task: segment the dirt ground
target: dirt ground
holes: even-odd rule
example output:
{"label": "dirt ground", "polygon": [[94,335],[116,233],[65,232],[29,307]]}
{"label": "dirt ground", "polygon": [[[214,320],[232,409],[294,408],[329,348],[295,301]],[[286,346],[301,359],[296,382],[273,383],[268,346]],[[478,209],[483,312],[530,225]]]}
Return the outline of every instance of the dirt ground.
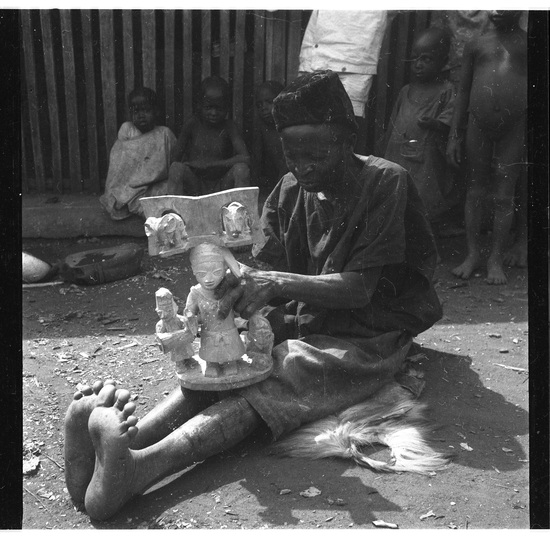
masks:
{"label": "dirt ground", "polygon": [[[460,261],[464,251],[464,237],[439,240],[442,263],[438,266],[436,287],[444,306],[444,319],[416,339],[426,356],[416,366],[427,382],[421,398],[431,406],[431,418],[440,426],[431,439],[434,444],[457,454],[448,469],[431,476],[378,474],[339,459],[309,461],[271,457],[267,435],[260,431],[231,450],[197,465],[164,487],[136,498],[108,522],[96,522],[74,508],[65,488],[63,468],[63,417],[78,383],[87,383],[111,377],[134,394],[138,416],[142,416],[177,385],[172,364],[154,343],[155,311],[154,291],[165,285],[183,301],[193,280],[185,258],[152,259],[144,255],[141,274],[126,280],[90,287],[64,285],[23,291],[23,446],[29,474],[23,477],[24,529],[176,529],[282,529],[375,529],[371,521],[380,519],[406,529],[529,528],[529,472],[527,270],[509,269],[507,286],[488,286],[482,272],[466,282],[456,280],[449,270]],[[125,238],[111,238],[93,242],[27,240],[23,250],[51,262],[72,252],[128,242]],[[312,486],[321,492],[313,498],[299,495]],[[236,257],[248,263],[248,253]],[[146,248],[146,240],[133,240]]]}

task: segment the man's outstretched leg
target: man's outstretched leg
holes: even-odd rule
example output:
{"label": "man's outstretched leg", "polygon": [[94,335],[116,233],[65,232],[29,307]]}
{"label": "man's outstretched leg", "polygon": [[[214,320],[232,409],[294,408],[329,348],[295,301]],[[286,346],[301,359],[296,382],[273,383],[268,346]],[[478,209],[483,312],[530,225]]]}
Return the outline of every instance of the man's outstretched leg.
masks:
{"label": "man's outstretched leg", "polygon": [[112,516],[131,498],[161,479],[233,446],[246,437],[261,423],[261,418],[242,396],[231,396],[211,406],[185,423],[162,440],[146,448],[139,450],[130,449],[130,445],[137,434],[136,419],[133,415],[135,408],[134,403],[127,403],[122,410],[115,406],[94,408],[89,420],[89,430],[96,453],[94,474],[86,492],[85,505],[87,513],[94,519],[104,520]]}
{"label": "man's outstretched leg", "polygon": [[[104,382],[98,381],[92,386],[82,386],[75,394],[65,416],[64,450],[65,476],[67,488],[71,497],[76,504],[83,504],[86,490],[92,476],[95,462],[95,453],[88,430],[88,420],[93,409],[98,406],[112,406],[116,400],[116,390],[115,381],[108,380]],[[121,409],[128,400],[124,400]]]}

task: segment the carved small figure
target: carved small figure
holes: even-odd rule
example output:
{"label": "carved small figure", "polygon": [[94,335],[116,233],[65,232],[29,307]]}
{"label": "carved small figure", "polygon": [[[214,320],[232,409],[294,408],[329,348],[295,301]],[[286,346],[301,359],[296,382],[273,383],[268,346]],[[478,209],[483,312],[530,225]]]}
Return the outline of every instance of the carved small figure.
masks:
{"label": "carved small figure", "polygon": [[164,353],[170,353],[171,360],[175,362],[177,373],[183,373],[197,364],[193,358],[194,350],[192,344],[198,331],[198,322],[196,317],[190,312],[186,311],[184,316],[177,314],[178,307],[174,300],[172,293],[167,288],[161,288],[155,293],[156,301],[156,311],[160,318],[156,325],[156,336]]}
{"label": "carved small figure", "polygon": [[241,339],[234,321],[234,315],[232,311],[224,320],[218,319],[218,302],[214,296],[215,289],[222,282],[228,268],[238,277],[242,276],[238,265],[231,252],[226,248],[209,243],[202,243],[191,250],[190,259],[193,272],[199,284],[192,287],[187,299],[186,310],[199,317],[199,323],[201,327],[201,341],[199,353],[199,357],[207,363],[203,374],[207,377],[215,377],[235,375],[239,372],[238,364],[245,352],[244,344]]}
{"label": "carved small figure", "polygon": [[247,210],[245,206],[239,202],[234,201],[222,208],[222,217],[223,227],[227,237],[230,240],[249,238],[251,234],[250,225],[250,218]]}
{"label": "carved small figure", "polygon": [[154,254],[159,255],[177,253],[185,249],[188,238],[185,223],[181,217],[175,213],[168,213],[160,217],[149,217],[145,222],[145,232],[148,237],[154,237],[155,250]]}
{"label": "carved small figure", "polygon": [[270,357],[273,348],[274,340],[274,336],[271,325],[267,319],[257,311],[248,319],[248,331],[245,336],[246,348],[246,354],[252,361],[252,367],[265,367],[265,357]]}

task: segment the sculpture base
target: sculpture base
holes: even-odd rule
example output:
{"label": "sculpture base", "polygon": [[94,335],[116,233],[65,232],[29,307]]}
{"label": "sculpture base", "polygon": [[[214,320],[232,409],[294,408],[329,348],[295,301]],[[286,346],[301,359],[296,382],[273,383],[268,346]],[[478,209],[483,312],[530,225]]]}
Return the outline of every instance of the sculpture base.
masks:
{"label": "sculpture base", "polygon": [[271,356],[264,354],[255,353],[250,358],[246,354],[240,359],[233,363],[237,365],[237,371],[231,374],[224,374],[223,365],[221,369],[220,375],[216,377],[205,377],[206,363],[196,353],[191,360],[187,360],[184,368],[177,372],[181,386],[188,389],[202,391],[225,391],[240,388],[257,383],[267,378],[271,374],[273,367],[273,360]]}

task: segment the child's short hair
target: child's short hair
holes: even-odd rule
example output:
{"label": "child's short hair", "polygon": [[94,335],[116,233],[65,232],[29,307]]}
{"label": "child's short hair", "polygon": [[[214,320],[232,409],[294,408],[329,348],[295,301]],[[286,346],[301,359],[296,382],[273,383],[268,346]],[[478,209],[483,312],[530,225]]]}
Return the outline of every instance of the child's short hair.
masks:
{"label": "child's short hair", "polygon": [[428,39],[434,43],[434,47],[442,57],[448,56],[450,51],[451,41],[451,35],[447,30],[440,28],[431,26],[427,28],[419,33],[414,40],[415,42],[421,39]]}
{"label": "child's short hair", "polygon": [[154,108],[158,108],[158,100],[157,95],[155,91],[149,88],[145,87],[138,87],[131,91],[128,96],[128,106],[131,107],[132,103],[135,98],[140,97],[144,99],[146,103],[150,104]]}
{"label": "child's short hair", "polygon": [[256,89],[256,95],[263,89],[268,89],[276,97],[284,88],[283,84],[277,81],[273,80],[269,80],[263,82],[259,84]]}
{"label": "child's short hair", "polygon": [[222,92],[223,98],[227,101],[229,100],[230,90],[228,82],[224,79],[218,76],[211,76],[204,79],[201,83],[201,99],[203,98],[208,89],[218,89]]}

